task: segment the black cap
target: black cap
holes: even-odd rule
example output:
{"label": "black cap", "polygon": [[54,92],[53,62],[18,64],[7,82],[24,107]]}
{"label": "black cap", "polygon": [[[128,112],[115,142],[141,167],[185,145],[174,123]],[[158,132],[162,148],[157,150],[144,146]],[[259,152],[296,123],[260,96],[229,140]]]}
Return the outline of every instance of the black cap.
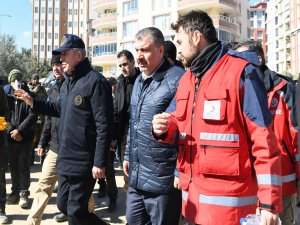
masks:
{"label": "black cap", "polygon": [[172,41],[165,41],[164,44],[164,56],[167,57],[171,58],[174,62],[176,59],[177,51],[176,47]]}
{"label": "black cap", "polygon": [[57,55],[63,52],[65,52],[70,49],[77,48],[81,49],[85,49],[85,45],[82,39],[75,35],[71,34],[65,34],[62,39],[62,40],[61,44],[59,48],[52,51],[52,54]]}
{"label": "black cap", "polygon": [[51,61],[51,65],[54,63],[61,63],[60,58],[60,54],[54,55],[53,53],[52,56]]}
{"label": "black cap", "polygon": [[115,85],[117,82],[117,80],[113,77],[109,77],[107,80],[111,86]]}

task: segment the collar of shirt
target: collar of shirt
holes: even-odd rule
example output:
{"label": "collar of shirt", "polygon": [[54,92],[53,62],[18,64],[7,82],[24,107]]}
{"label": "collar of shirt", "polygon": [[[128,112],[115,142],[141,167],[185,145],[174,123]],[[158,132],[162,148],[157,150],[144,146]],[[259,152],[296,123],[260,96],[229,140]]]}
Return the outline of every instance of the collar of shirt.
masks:
{"label": "collar of shirt", "polygon": [[151,75],[147,75],[143,73],[145,72],[142,72],[142,81],[143,83],[146,79],[151,78],[160,67],[163,63],[164,62],[164,58],[159,65],[154,71]]}

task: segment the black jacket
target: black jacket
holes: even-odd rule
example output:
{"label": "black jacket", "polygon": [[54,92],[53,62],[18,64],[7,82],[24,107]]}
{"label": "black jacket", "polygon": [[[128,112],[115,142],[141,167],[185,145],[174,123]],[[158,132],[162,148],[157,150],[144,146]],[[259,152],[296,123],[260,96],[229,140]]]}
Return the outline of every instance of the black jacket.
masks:
{"label": "black jacket", "polygon": [[33,105],[33,109],[40,113],[51,116],[60,116],[59,147],[59,151],[56,170],[59,175],[74,176],[90,176],[92,171],[92,166],[101,167],[106,166],[108,153],[111,140],[111,132],[113,124],[113,113],[112,94],[111,87],[105,77],[92,69],[88,59],[87,58],[76,66],[72,78],[66,75],[66,79],[61,88],[58,102],[42,102],[34,100]]}
{"label": "black jacket", "polygon": [[[48,146],[50,146],[50,149],[55,152],[58,153],[59,145],[59,134],[60,118],[55,117],[45,116],[45,121],[39,143],[39,146],[43,148],[44,149]],[[48,101],[53,102],[55,102],[59,100],[59,95],[62,82],[58,81],[56,81],[51,88],[50,92],[51,94],[49,96]]]}
{"label": "black jacket", "polygon": [[[140,73],[140,69],[136,68],[136,72],[134,76],[131,78],[125,78],[124,75],[120,75],[117,79],[115,98],[114,105],[115,103],[114,110],[115,115],[114,119],[115,125],[118,129],[115,129],[115,137],[120,141],[129,122],[130,113],[129,110],[130,101],[126,103],[126,98],[131,99],[132,90],[131,92],[127,92],[126,90],[128,85],[132,85],[132,88],[137,77]],[[130,96],[126,96],[126,92],[130,94]]]}
{"label": "black jacket", "polygon": [[[10,113],[10,118],[8,121],[8,126],[7,130],[8,134],[8,140],[11,142],[15,142],[14,140],[10,138],[10,134],[9,134],[12,130],[17,129],[19,133],[22,137],[22,141],[20,142],[31,140],[29,139],[33,140],[34,132],[34,127],[37,121],[38,115],[35,113],[31,111],[30,106],[26,105],[26,103],[20,100],[16,99],[13,95],[14,90],[13,89],[10,84],[8,84],[4,87],[7,98],[8,105]],[[29,91],[26,85],[22,85],[22,89],[29,92]]]}
{"label": "black jacket", "polygon": [[152,135],[152,120],[154,115],[164,112],[169,110],[169,106],[175,95],[180,78],[185,72],[182,68],[175,66],[171,66],[167,59],[165,60],[152,77],[143,81],[141,74],[136,80],[132,94],[130,109],[130,123],[124,160],[129,161],[129,186],[145,191],[160,194],[165,194],[173,190],[174,172],[176,164],[177,154],[177,145],[167,144],[156,142]]}

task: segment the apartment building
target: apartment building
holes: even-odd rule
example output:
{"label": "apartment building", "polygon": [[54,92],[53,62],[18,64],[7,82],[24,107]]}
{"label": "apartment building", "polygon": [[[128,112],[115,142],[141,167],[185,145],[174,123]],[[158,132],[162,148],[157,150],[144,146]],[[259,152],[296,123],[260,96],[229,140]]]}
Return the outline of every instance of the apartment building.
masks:
{"label": "apartment building", "polygon": [[267,3],[265,2],[261,2],[250,6],[250,25],[251,33],[250,38],[253,40],[261,42],[265,53],[266,55],[266,34],[265,23]]}
{"label": "apartment building", "polygon": [[297,79],[299,75],[300,70],[299,69],[300,44],[299,40],[300,26],[300,5],[299,1],[295,0],[276,0],[272,1],[269,1],[267,5],[267,18],[266,22],[267,32],[267,46],[268,66],[273,70],[285,75],[291,75],[293,79]]}
{"label": "apartment building", "polygon": [[[212,18],[218,33],[219,39],[229,42],[239,40],[241,33],[241,2],[247,5],[247,0],[157,0],[93,0],[91,7],[98,14],[96,19],[92,21],[92,28],[95,30],[90,38],[90,46],[92,53],[92,65],[102,66],[104,76],[112,76],[118,74],[118,69],[116,63],[116,53],[124,49],[131,50],[134,54],[134,37],[138,30],[146,27],[153,26],[157,27],[163,32],[165,39],[174,41],[175,33],[170,28],[170,24],[176,21],[178,16],[186,13],[192,10],[200,9],[206,11]],[[243,20],[247,20],[247,12],[243,16]],[[247,30],[244,36],[247,36]]]}
{"label": "apartment building", "polygon": [[89,0],[31,0],[32,8],[32,19],[32,54],[37,57],[38,61],[42,62],[45,60],[49,61],[51,58],[51,54],[53,49],[58,48],[61,42],[61,39],[65,33],[69,33],[74,34],[81,37],[86,43],[88,42],[87,27],[89,15]]}

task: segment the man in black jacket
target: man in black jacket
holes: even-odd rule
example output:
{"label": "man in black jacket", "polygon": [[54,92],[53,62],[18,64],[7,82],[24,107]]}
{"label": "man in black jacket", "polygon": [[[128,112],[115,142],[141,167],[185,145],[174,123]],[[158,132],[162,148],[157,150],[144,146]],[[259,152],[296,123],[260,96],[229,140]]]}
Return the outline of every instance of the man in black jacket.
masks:
{"label": "man in black jacket", "polygon": [[31,149],[33,141],[34,131],[34,126],[37,121],[37,114],[31,112],[30,107],[23,102],[15,98],[13,94],[14,89],[23,89],[28,90],[27,85],[21,84],[22,74],[19,70],[14,69],[9,73],[8,80],[8,84],[4,87],[7,97],[10,114],[10,119],[8,122],[8,129],[7,127],[9,146],[9,152],[8,156],[12,180],[12,192],[7,199],[7,204],[12,204],[19,203],[21,208],[28,208],[29,204],[28,200],[30,181],[30,169]]}
{"label": "man in black jacket", "polygon": [[88,202],[93,190],[95,183],[95,179],[103,178],[105,175],[105,169],[107,162],[107,155],[110,147],[113,110],[111,88],[104,76],[93,70],[88,59],[86,57],[85,46],[81,38],[71,34],[65,34],[60,47],[52,52],[54,54],[61,54],[62,66],[66,75],[65,80],[60,91],[59,100],[54,103],[34,100],[25,92],[20,89],[14,93],[28,104],[33,106],[33,110],[43,114],[60,117],[59,142],[59,151],[56,168],[58,175],[58,190],[57,205],[59,210],[68,216],[68,221],[70,225],[98,225],[107,224],[94,214],[88,212]]}

